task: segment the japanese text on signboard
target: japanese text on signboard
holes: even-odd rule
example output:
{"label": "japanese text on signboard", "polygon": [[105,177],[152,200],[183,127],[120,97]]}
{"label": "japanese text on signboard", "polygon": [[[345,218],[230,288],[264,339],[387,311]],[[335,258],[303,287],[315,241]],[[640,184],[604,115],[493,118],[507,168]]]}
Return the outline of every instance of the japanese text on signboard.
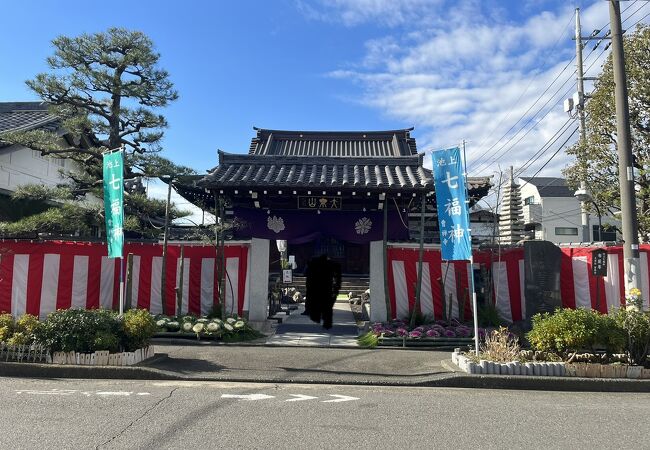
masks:
{"label": "japanese text on signboard", "polygon": [[298,209],[332,209],[337,210],[341,209],[342,198],[339,196],[298,196]]}
{"label": "japanese text on signboard", "polygon": [[469,260],[471,256],[471,239],[468,208],[466,200],[466,188],[459,147],[433,152],[433,168],[440,234],[442,260]]}
{"label": "japanese text on signboard", "polygon": [[123,151],[116,151],[109,153],[105,153],[103,159],[103,177],[104,197],[106,228],[106,236],[108,248],[108,256],[111,258],[121,258],[123,255],[123,244],[124,240],[123,233],[124,214],[123,213],[123,194],[124,190],[123,169]]}

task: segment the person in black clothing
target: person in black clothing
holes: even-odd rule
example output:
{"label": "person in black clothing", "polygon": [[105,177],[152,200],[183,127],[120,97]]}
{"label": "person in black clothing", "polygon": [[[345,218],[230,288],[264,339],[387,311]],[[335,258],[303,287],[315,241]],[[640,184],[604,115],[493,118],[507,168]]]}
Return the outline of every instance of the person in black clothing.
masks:
{"label": "person in black clothing", "polygon": [[313,259],[310,261],[306,272],[306,309],[312,321],[319,323],[323,320],[323,327],[329,330],[332,326],[333,307],[341,285],[341,265],[328,259],[327,255],[322,255]]}

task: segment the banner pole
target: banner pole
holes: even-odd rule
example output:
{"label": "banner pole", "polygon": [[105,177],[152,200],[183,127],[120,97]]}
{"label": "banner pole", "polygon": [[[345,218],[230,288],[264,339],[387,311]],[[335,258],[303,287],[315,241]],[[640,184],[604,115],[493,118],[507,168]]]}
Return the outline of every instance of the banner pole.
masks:
{"label": "banner pole", "polygon": [[123,255],[120,259],[120,281],[119,304],[119,315],[122,316],[124,312],[124,257]]}
{"label": "banner pole", "polygon": [[479,356],[479,346],[478,325],[477,302],[477,298],[474,279],[474,264],[473,251],[471,243],[471,223],[469,215],[469,193],[467,187],[467,174],[466,147],[466,142],[463,138],[462,144],[463,152],[464,175],[465,179],[466,197],[468,203],[467,207],[468,223],[470,226],[470,273],[469,282],[472,295],[472,308],[473,312],[474,334],[475,352],[476,356]]}

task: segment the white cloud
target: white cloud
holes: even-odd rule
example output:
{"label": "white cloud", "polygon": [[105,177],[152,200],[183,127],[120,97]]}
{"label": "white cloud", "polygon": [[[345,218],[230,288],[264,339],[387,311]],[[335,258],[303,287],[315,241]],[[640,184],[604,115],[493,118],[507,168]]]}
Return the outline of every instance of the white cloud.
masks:
{"label": "white cloud", "polygon": [[[365,43],[366,55],[350,69],[332,71],[329,76],[356,83],[362,91],[352,100],[382,112],[386,117],[415,124],[420,150],[447,147],[466,139],[470,171],[474,175],[491,174],[498,167],[521,166],[551,139],[567,120],[561,102],[575,90],[574,64],[570,62],[574,55],[574,9],[565,5],[555,10],[543,10],[544,4],[527,3],[531,14],[526,20],[515,22],[502,10],[489,8],[476,1],[459,0],[449,9],[450,2],[430,2],[418,11],[421,20],[415,19],[403,27],[417,2],[413,0],[371,1],[336,0],[327,3],[320,11],[330,21],[338,19],[348,26],[379,19],[392,10],[394,18],[385,34]],[[602,27],[609,22],[606,2],[596,1],[582,10],[583,34],[590,34],[592,29]],[[593,66],[587,75],[596,76],[603,59],[602,47],[585,59],[586,67]],[[540,174],[559,173],[559,169],[568,163],[561,152]],[[525,174],[531,175],[543,164],[565,139],[561,138]],[[584,52],[588,56],[592,42]]]}

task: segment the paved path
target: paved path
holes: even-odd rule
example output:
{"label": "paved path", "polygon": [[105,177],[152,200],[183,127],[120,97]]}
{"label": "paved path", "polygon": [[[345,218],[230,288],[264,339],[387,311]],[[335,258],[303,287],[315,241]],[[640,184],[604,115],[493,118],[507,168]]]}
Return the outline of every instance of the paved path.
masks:
{"label": "paved path", "polygon": [[300,315],[304,310],[304,305],[302,304],[288,316],[275,328],[275,333],[266,340],[267,345],[287,346],[332,347],[358,347],[356,340],[358,333],[358,329],[348,301],[335,302],[333,314],[333,329],[325,330],[322,325],[312,322],[307,315]]}

